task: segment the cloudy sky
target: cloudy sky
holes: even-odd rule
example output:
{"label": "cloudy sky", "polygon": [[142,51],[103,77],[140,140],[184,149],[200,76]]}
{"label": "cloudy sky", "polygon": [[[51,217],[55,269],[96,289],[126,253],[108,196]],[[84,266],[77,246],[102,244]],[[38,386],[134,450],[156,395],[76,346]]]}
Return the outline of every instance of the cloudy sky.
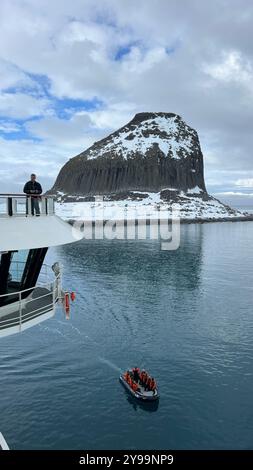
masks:
{"label": "cloudy sky", "polygon": [[0,191],[20,191],[32,170],[37,173],[45,190],[52,186],[60,168],[67,160],[131,119],[138,111],[165,111],[178,113],[198,131],[204,156],[206,183],[209,191],[224,198],[253,204],[253,132],[253,1],[247,0],[159,0],[0,0]]}

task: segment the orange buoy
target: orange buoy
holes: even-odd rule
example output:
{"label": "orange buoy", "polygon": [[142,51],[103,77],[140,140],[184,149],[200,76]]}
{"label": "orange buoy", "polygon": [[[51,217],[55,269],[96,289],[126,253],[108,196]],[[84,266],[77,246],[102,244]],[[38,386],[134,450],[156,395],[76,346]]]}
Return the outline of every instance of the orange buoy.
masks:
{"label": "orange buoy", "polygon": [[75,292],[71,292],[70,297],[72,302],[73,301],[74,301],[76,297],[76,296]]}
{"label": "orange buoy", "polygon": [[69,319],[70,307],[69,293],[67,291],[64,296],[64,304],[66,315],[66,319]]}

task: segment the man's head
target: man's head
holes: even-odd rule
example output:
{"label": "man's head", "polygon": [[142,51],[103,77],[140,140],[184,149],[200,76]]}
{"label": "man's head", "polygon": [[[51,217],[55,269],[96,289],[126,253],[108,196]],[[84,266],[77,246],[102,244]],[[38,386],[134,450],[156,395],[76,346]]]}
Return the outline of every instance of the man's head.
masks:
{"label": "man's head", "polygon": [[31,181],[35,181],[36,179],[36,174],[32,173],[31,176]]}

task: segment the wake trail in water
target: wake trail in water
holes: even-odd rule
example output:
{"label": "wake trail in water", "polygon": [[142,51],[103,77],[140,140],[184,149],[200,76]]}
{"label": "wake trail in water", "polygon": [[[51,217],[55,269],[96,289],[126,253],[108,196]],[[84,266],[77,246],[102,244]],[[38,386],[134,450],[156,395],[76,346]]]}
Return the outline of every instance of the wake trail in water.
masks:
{"label": "wake trail in water", "polygon": [[90,342],[99,346],[99,343],[93,339],[89,336],[82,333],[78,328],[73,326],[72,323],[66,323],[62,321],[58,320],[58,323],[68,327],[71,327],[71,329],[77,332],[79,336],[80,336],[89,340]]}
{"label": "wake trail in water", "polygon": [[58,320],[58,323],[65,326],[70,327],[71,327],[71,329],[77,332],[80,336],[84,336],[78,328],[73,326],[72,323],[68,323]]}
{"label": "wake trail in water", "polygon": [[[71,327],[71,329],[77,332],[80,337],[87,339],[93,344],[98,346],[100,344],[94,340],[87,335],[82,334],[80,330],[76,327],[75,327],[70,323],[66,323],[59,320],[58,319],[58,323],[63,325],[66,326]],[[107,359],[100,356],[97,356],[98,360],[102,363],[107,365],[114,370],[118,372],[122,373],[122,369],[121,369],[115,364],[111,361]],[[71,341],[70,337],[65,335],[58,329],[57,328],[43,327],[39,325],[42,330],[58,334],[59,335],[69,341]],[[85,344],[85,341],[82,341],[83,344]]]}
{"label": "wake trail in water", "polygon": [[68,337],[62,333],[59,329],[55,328],[48,327],[44,327],[43,330],[43,331],[47,331],[53,333],[55,333],[60,336],[66,339],[69,339],[69,337]]}
{"label": "wake trail in water", "polygon": [[99,361],[107,365],[114,370],[116,370],[118,372],[122,373],[122,369],[121,369],[111,361],[101,357],[98,357]]}

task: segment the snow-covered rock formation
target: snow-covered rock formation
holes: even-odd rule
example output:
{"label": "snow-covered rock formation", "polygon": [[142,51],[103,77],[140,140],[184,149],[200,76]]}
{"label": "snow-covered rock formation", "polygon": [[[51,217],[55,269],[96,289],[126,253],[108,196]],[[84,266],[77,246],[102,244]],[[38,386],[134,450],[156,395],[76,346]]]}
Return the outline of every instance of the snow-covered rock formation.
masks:
{"label": "snow-covered rock formation", "polygon": [[201,189],[205,190],[203,170],[203,158],[197,133],[184,122],[180,116],[170,113],[139,113],[126,125],[112,134],[96,143],[79,155],[69,160],[62,168],[51,192],[61,191],[73,195],[88,195],[120,193],[127,191],[152,191],[156,192],[169,187],[186,191],[197,186]]}
{"label": "snow-covered rock formation", "polygon": [[103,196],[104,200],[99,216],[99,207],[96,203],[96,217],[103,218],[104,210],[108,211],[113,207],[125,207],[128,211],[128,217],[141,207],[147,208],[151,218],[157,217],[157,210],[161,215],[167,213],[175,203],[179,205],[181,218],[187,220],[229,220],[244,217],[242,213],[230,208],[208,194],[205,185],[202,153],[197,132],[186,124],[178,114],[159,112],[157,113],[139,113],[127,124],[107,137],[95,143],[89,148],[75,157],[70,159],[62,168],[50,193],[56,195],[59,203],[57,212],[65,218],[75,219],[80,211],[80,201],[88,211],[94,207],[94,200],[98,195]]}

